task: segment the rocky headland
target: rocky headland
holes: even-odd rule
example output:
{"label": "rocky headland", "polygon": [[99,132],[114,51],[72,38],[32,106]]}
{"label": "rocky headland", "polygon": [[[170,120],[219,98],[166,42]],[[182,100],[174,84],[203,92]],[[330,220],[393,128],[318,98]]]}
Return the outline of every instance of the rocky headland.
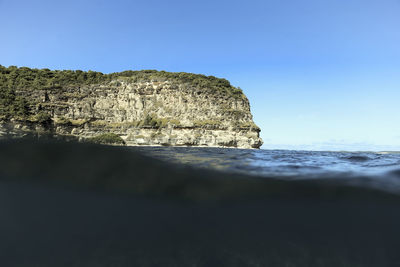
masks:
{"label": "rocky headland", "polygon": [[173,73],[153,70],[137,71],[127,71],[118,73],[106,74],[91,71],[87,72],[79,71],[20,68],[13,66],[7,68],[0,65],[0,137],[22,137],[27,135],[42,136],[93,141],[100,143],[109,143],[133,145],[202,146],[221,147],[258,148],[263,144],[259,136],[260,128],[254,124],[248,100],[240,88],[233,87],[227,80],[214,77],[187,73]]}

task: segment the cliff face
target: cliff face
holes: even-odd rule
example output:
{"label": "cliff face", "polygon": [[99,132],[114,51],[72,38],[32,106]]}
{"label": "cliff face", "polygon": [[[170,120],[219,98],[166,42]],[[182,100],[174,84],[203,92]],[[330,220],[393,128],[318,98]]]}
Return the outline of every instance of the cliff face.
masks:
{"label": "cliff face", "polygon": [[204,86],[198,86],[190,82],[183,82],[178,79],[136,79],[116,75],[108,79],[97,83],[71,84],[59,86],[47,86],[34,91],[28,86],[15,88],[15,96],[24,98],[30,114],[23,116],[4,116],[0,123],[0,135],[7,135],[20,136],[26,133],[49,134],[60,136],[83,139],[95,137],[105,133],[113,133],[121,137],[127,145],[173,145],[228,147],[249,148],[258,148],[263,144],[259,136],[260,129],[253,123],[248,100],[240,90],[236,89],[233,94],[230,90],[218,90]]}

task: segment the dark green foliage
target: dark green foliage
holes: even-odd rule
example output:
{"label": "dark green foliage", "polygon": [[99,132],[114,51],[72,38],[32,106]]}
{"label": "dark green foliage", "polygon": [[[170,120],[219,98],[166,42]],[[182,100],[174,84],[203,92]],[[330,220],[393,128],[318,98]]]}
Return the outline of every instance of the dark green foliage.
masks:
{"label": "dark green foliage", "polygon": [[37,113],[33,118],[33,121],[37,122],[42,123],[50,122],[51,121],[51,117],[50,114],[40,111],[42,112]]}
{"label": "dark green foliage", "polygon": [[31,89],[46,90],[59,88],[63,86],[76,85],[82,85],[97,84],[111,79],[108,75],[104,75],[103,73],[90,71],[86,72],[79,70],[74,71],[68,70],[59,71],[61,70],[37,69],[32,69],[25,67],[18,68],[14,66],[6,67],[0,65],[0,85],[15,89]]}
{"label": "dark green foliage", "polygon": [[130,78],[133,82],[138,81],[163,81],[168,80],[177,81],[181,83],[187,83],[198,88],[206,88],[221,90],[236,94],[241,93],[241,89],[231,86],[228,80],[205,75],[181,72],[171,72],[152,70],[130,71],[126,71],[108,74],[104,74],[100,72],[90,71],[87,72],[79,70],[63,70],[35,69],[24,67],[19,68],[15,66],[5,67],[0,65],[0,85],[17,89],[55,89],[64,86],[97,84],[109,81],[121,77]]}
{"label": "dark green foliage", "polygon": [[18,68],[15,66],[5,67],[0,65],[0,84],[15,88],[24,89],[28,88],[37,89],[54,89],[61,86],[76,85],[82,85],[97,84],[121,77],[129,78],[133,81],[157,81],[174,80],[183,83],[187,83],[195,87],[225,90],[234,93],[240,93],[241,89],[231,86],[228,80],[205,75],[181,72],[169,72],[153,70],[130,71],[126,71],[108,74],[104,74],[100,72],[90,71],[87,72],[79,70],[65,70],[33,69],[25,67]]}
{"label": "dark green foliage", "polygon": [[145,81],[162,81],[169,80],[176,81],[180,83],[187,84],[196,88],[207,88],[224,92],[235,95],[242,95],[242,89],[233,87],[228,80],[205,75],[181,72],[169,72],[153,70],[142,70],[140,71],[126,71],[118,73],[114,73],[110,74],[113,78],[122,77],[127,77],[134,82]]}
{"label": "dark green foliage", "polygon": [[12,117],[19,118],[24,118],[28,115],[29,111],[28,104],[26,100],[22,97],[21,96],[17,96],[15,92],[12,88],[5,87],[0,85],[0,120],[1,118],[6,119],[8,119]]}
{"label": "dark green foliage", "polygon": [[148,115],[147,115],[143,122],[140,123],[144,126],[160,127],[162,123],[161,121],[156,118],[152,117],[154,116]]}
{"label": "dark green foliage", "polygon": [[102,134],[95,137],[89,138],[86,140],[89,142],[99,144],[112,144],[121,145],[125,145],[125,141],[118,135],[113,133],[104,133],[106,134]]}
{"label": "dark green foliage", "polygon": [[167,125],[178,126],[180,125],[180,121],[175,119],[161,118],[157,118],[157,116],[153,114],[147,114],[144,120],[137,122],[138,123],[134,126],[142,126],[155,127],[159,128],[167,126]]}

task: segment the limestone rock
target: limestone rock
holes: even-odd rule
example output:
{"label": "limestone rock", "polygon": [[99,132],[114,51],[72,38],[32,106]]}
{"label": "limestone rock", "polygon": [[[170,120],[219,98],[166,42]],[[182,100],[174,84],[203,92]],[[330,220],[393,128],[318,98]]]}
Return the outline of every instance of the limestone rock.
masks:
{"label": "limestone rock", "polygon": [[22,136],[27,133],[49,134],[74,138],[82,140],[100,135],[104,133],[116,133],[129,145],[203,146],[220,147],[259,148],[262,144],[259,134],[260,130],[253,122],[248,99],[242,92],[233,94],[228,91],[219,91],[212,88],[200,88],[193,84],[167,79],[160,81],[134,81],[127,79],[115,77],[109,81],[93,84],[72,85],[42,90],[33,90],[17,88],[16,94],[29,99],[30,107],[34,112],[29,119],[23,119],[13,118],[0,120],[0,135]]}

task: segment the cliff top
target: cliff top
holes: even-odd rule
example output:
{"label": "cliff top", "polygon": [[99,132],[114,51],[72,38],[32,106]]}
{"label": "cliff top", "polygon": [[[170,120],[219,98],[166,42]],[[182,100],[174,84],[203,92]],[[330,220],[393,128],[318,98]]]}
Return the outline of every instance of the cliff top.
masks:
{"label": "cliff top", "polygon": [[68,70],[33,69],[26,67],[19,67],[13,66],[5,67],[0,64],[0,87],[42,89],[51,89],[59,87],[75,85],[80,85],[103,84],[121,78],[128,79],[129,82],[135,82],[174,81],[185,84],[188,83],[198,88],[208,88],[226,92],[235,95],[241,96],[242,92],[240,88],[233,87],[228,80],[211,76],[182,72],[171,72],[152,70],[143,70],[133,71],[131,70],[106,74],[94,71]]}
{"label": "cliff top", "polygon": [[127,82],[156,82],[169,81],[183,84],[187,84],[193,87],[206,89],[211,92],[220,93],[224,93],[237,98],[244,97],[242,90],[231,85],[229,81],[225,79],[199,74],[180,72],[171,72],[152,70],[127,71],[104,74],[100,72],[93,71],[67,70],[33,69],[26,67],[21,67],[11,66],[7,67],[0,65],[0,116],[11,115],[23,115],[25,109],[26,101],[23,97],[16,95],[16,90],[56,90],[64,87],[75,86],[85,86],[97,84],[107,84],[114,80],[118,80],[122,79]]}

